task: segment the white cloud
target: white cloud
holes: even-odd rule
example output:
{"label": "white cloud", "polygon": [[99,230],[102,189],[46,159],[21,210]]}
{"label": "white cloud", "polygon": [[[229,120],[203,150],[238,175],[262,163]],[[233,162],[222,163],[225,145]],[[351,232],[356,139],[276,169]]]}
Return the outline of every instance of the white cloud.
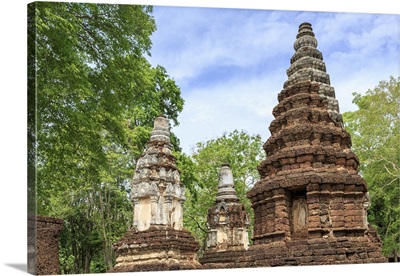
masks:
{"label": "white cloud", "polygon": [[[289,36],[281,36],[282,30],[290,30],[288,23],[279,21],[282,13],[274,12],[224,9],[188,8],[157,8],[155,14],[160,35],[154,34],[153,61],[157,60],[157,63],[166,64],[168,72],[179,82],[185,83],[189,79],[194,78],[209,68],[217,66],[232,66],[245,67],[254,66],[267,59],[291,50],[291,44]],[[292,29],[292,38],[297,30]]]}
{"label": "white cloud", "polygon": [[331,77],[331,84],[335,89],[341,112],[356,110],[356,106],[352,104],[352,92],[365,93],[368,89],[372,89],[382,80],[388,80],[391,75],[395,76],[399,74],[399,50],[398,46],[399,40],[399,16],[391,15],[363,14],[349,13],[335,13],[330,16],[318,17],[317,21],[314,25],[314,30],[319,43],[319,49],[323,54],[327,69]]}
{"label": "white cloud", "polygon": [[236,129],[245,131],[251,134],[260,134],[265,141],[270,134],[268,128],[271,121],[273,119],[272,112],[273,107],[277,104],[277,94],[282,90],[282,84],[285,79],[271,74],[263,77],[244,80],[242,79],[236,79],[226,83],[222,83],[211,88],[200,88],[190,91],[185,99],[185,107],[183,111],[179,116],[180,126],[174,129],[175,134],[180,138],[182,147],[186,152],[190,152],[190,148],[196,143],[221,136],[225,132],[230,132]]}

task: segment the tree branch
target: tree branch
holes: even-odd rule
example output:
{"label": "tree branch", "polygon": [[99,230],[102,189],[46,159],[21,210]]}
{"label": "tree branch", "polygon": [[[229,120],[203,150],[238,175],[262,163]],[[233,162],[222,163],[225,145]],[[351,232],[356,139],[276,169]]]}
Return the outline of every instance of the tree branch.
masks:
{"label": "tree branch", "polygon": [[207,234],[208,232],[208,230],[205,230],[195,218],[189,214],[185,214],[185,215],[194,221],[197,225],[200,230]]}

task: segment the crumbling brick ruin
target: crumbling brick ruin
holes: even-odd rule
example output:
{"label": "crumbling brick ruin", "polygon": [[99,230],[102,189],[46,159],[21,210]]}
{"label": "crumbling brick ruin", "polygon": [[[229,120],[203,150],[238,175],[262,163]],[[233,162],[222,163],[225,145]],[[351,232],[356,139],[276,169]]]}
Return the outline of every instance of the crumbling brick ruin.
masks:
{"label": "crumbling brick ruin", "polygon": [[197,259],[196,251],[199,249],[199,245],[187,230],[183,229],[183,204],[185,200],[183,185],[180,180],[179,172],[175,164],[176,159],[171,152],[172,147],[170,140],[169,123],[165,116],[155,118],[154,126],[150,139],[144,152],[138,161],[132,183],[131,199],[134,207],[133,227],[113,246],[117,256],[116,264],[110,272],[154,271],[192,269],[201,267]]}
{"label": "crumbling brick ruin", "polygon": [[[359,160],[351,149],[351,137],[344,128],[337,100],[321,53],[317,48],[317,42],[310,23],[301,23],[294,45],[295,52],[290,61],[291,65],[287,71],[288,78],[278,96],[279,103],[273,110],[274,119],[269,128],[271,135],[264,145],[267,158],[258,165],[260,179],[247,194],[254,211],[254,230],[250,247],[248,236],[249,219],[235,192],[232,172],[227,164],[220,166],[218,192],[214,205],[209,208],[207,219],[208,235],[207,248],[199,263],[197,257],[198,243],[188,231],[183,228],[183,204],[185,200],[185,192],[176,163],[176,159],[172,154],[168,119],[164,116],[157,117],[146,148],[137,163],[132,183],[131,198],[133,206],[133,226],[113,247],[117,257],[115,267],[108,272],[161,271],[172,270],[232,268],[370,263],[384,263],[388,261],[381,253],[381,240],[375,229],[368,224],[367,215],[369,200],[367,184],[358,172]],[[63,228],[63,220],[50,217],[32,216],[28,218],[28,273],[42,275],[60,274],[58,250],[60,233]]]}
{"label": "crumbling brick ruin", "polygon": [[64,222],[62,219],[40,216],[30,216],[28,219],[28,272],[37,275],[54,275],[60,273],[59,262],[59,236],[64,227]]}
{"label": "crumbling brick ruin", "polygon": [[321,54],[310,23],[301,23],[294,45],[295,52],[290,61],[291,65],[287,71],[288,78],[278,96],[279,103],[273,110],[274,119],[269,126],[271,136],[264,145],[267,158],[257,167],[261,178],[247,194],[254,211],[254,222],[253,245],[247,247],[247,241],[244,235],[247,229],[247,216],[234,191],[232,173],[228,166],[221,167],[218,193],[215,205],[210,208],[207,219],[209,230],[206,254],[200,259],[201,265],[195,260],[194,252],[199,247],[188,232],[182,229],[182,213],[183,191],[174,159],[170,153],[168,123],[164,117],[157,118],[148,147],[138,164],[133,183],[132,198],[135,210],[134,227],[114,246],[118,256],[114,271],[136,271],[199,268],[223,268],[370,263],[383,263],[388,261],[381,253],[381,241],[376,231],[368,224],[367,215],[369,200],[367,185],[358,171],[359,160],[351,150],[351,137],[344,128],[337,101]]}

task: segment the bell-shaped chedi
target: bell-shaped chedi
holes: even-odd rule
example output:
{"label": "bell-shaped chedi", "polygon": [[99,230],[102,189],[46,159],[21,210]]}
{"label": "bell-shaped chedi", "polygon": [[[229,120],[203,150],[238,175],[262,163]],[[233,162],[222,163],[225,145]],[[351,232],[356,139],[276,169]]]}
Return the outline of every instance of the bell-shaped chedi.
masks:
{"label": "bell-shaped chedi", "polygon": [[[308,245],[324,241],[332,243],[334,247],[357,247],[362,257],[356,254],[355,258],[368,262],[385,260],[380,253],[380,244],[379,237],[372,235],[375,231],[368,226],[365,203],[368,199],[367,185],[362,177],[358,173],[359,160],[351,150],[351,139],[349,133],[344,129],[334,89],[331,85],[321,53],[317,48],[317,42],[310,23],[304,23],[299,26],[299,30],[294,45],[295,53],[290,60],[291,64],[287,72],[288,78],[278,96],[279,103],[273,110],[274,119],[270,126],[271,136],[263,146],[267,157],[259,166],[260,179],[247,194],[252,203],[255,215],[253,241],[255,245],[279,243],[298,244]],[[339,261],[325,252],[326,258],[318,264],[331,263],[351,262],[345,254]],[[370,254],[366,251],[367,246],[374,253]],[[341,253],[333,250],[333,255]],[[338,241],[347,241],[346,245]],[[312,255],[319,255],[314,251]]]}
{"label": "bell-shaped chedi", "polygon": [[170,139],[169,123],[166,117],[160,116],[155,119],[154,126],[146,148],[136,164],[136,168],[132,183],[131,198],[134,210],[133,221],[133,227],[113,246],[117,256],[115,266],[111,272],[146,271],[192,269],[200,267],[197,258],[196,252],[199,248],[198,244],[188,231],[183,228],[183,204],[185,200],[184,187],[180,180],[179,171],[176,166],[176,158],[172,155]]}
{"label": "bell-shaped chedi", "polygon": [[223,164],[219,171],[219,180],[218,191],[215,203],[208,211],[207,222],[208,231],[207,248],[206,250],[218,251],[247,249],[249,244],[248,233],[249,220],[243,204],[241,204],[235,190],[232,172],[229,165]]}

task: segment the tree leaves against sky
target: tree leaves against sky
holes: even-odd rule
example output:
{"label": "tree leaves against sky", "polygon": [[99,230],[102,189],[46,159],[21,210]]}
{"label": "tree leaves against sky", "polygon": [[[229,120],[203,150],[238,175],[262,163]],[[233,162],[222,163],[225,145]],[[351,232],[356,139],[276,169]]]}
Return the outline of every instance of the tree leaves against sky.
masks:
{"label": "tree leaves against sky", "polygon": [[376,227],[383,241],[383,252],[387,257],[400,252],[400,78],[395,79],[392,75],[389,80],[380,82],[374,89],[370,89],[363,96],[359,93],[353,93],[354,97],[353,103],[357,104],[358,110],[344,113],[345,128],[351,133],[353,145],[353,149],[360,159],[360,171],[368,184],[371,201],[371,206],[368,214],[369,222]]}

